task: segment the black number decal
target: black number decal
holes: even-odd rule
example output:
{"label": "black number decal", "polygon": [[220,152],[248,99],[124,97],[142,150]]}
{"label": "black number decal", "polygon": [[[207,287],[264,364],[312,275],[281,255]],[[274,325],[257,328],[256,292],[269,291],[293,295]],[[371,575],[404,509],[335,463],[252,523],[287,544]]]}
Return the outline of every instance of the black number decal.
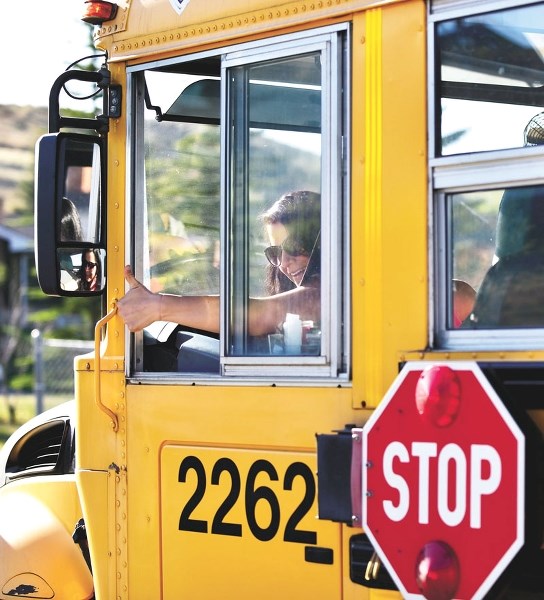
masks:
{"label": "black number decal", "polygon": [[315,482],[313,474],[309,467],[305,464],[301,462],[291,463],[287,470],[284,479],[284,490],[292,490],[292,486],[293,482],[296,477],[302,477],[305,482],[305,494],[301,501],[287,522],[284,534],[284,541],[315,545],[317,542],[317,536],[316,532],[307,530],[297,529],[297,526],[313,505],[316,493]]}
{"label": "black number decal", "polygon": [[225,517],[235,504],[240,494],[241,486],[240,474],[236,465],[231,459],[225,458],[221,458],[215,464],[212,471],[211,483],[218,486],[222,472],[226,472],[230,475],[231,485],[230,491],[218,509],[212,523],[211,534],[227,535],[241,537],[242,535],[242,528],[241,524],[231,523],[224,522]]}
{"label": "black number decal", "polygon": [[[272,540],[279,531],[281,516],[279,499],[272,488],[266,485],[257,485],[257,480],[261,473],[267,475],[270,481],[279,481],[278,474],[273,464],[266,460],[257,460],[250,467],[245,485],[245,508],[247,523],[251,532],[256,539],[264,542]],[[289,465],[286,471],[283,483],[283,490],[292,491],[295,479],[300,476],[305,484],[303,497],[287,521],[283,537],[283,541],[311,545],[317,544],[317,532],[298,528],[299,524],[313,506],[316,495],[316,486],[314,476],[310,468],[305,463],[296,462]],[[228,515],[234,507],[241,494],[242,484],[240,473],[234,461],[223,456],[215,462],[211,475],[211,485],[219,485],[224,471],[230,476],[230,488],[215,514],[212,522],[211,534],[242,537],[242,524],[225,521]],[[182,461],[179,468],[178,479],[179,483],[186,483],[187,474],[192,470],[196,475],[196,485],[194,491],[182,510],[179,520],[179,530],[200,533],[208,533],[208,521],[190,517],[203,499],[206,491],[206,470],[200,459],[195,456],[187,456]],[[257,505],[260,505],[260,514],[266,513],[266,505],[270,514],[270,522],[265,526],[257,520]]]}
{"label": "black number decal", "polygon": [[[261,541],[269,541],[274,538],[279,528],[280,520],[280,509],[278,499],[271,488],[264,486],[255,487],[256,479],[259,473],[264,472],[269,476],[270,480],[277,481],[278,475],[275,468],[269,461],[263,460],[258,460],[251,465],[246,482],[245,498],[246,516],[249,527],[254,536]],[[259,501],[264,501],[268,503],[271,515],[270,522],[267,527],[262,527],[257,523],[256,516],[256,506]]]}
{"label": "black number decal", "polygon": [[201,461],[195,456],[187,456],[181,463],[179,468],[178,481],[182,483],[186,483],[186,476],[189,470],[194,470],[197,476],[197,484],[194,492],[181,513],[179,521],[179,530],[203,533],[207,533],[208,528],[206,520],[191,519],[190,516],[202,499],[204,495],[206,487],[206,476],[204,467]]}

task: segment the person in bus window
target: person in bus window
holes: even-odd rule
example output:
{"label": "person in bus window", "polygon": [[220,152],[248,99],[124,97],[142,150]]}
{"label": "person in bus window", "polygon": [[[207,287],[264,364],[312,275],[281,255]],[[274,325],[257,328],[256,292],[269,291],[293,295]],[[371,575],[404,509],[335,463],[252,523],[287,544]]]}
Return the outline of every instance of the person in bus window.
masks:
{"label": "person in bus window", "polygon": [[81,266],[78,273],[79,283],[78,289],[82,291],[96,291],[100,289],[101,273],[101,262],[99,252],[95,249],[88,249],[83,251],[81,259]]}
{"label": "person in bus window", "polygon": [[[320,319],[320,194],[308,191],[295,191],[284,195],[268,210],[261,216],[271,245],[264,250],[268,263],[265,277],[268,296],[250,298],[248,333],[253,336],[262,335],[275,332],[284,321],[287,313],[298,314],[302,320],[317,323]],[[218,333],[219,329],[219,315],[220,305],[218,296],[182,296],[153,293],[134,277],[131,267],[126,266],[125,277],[130,289],[118,303],[118,312],[130,330],[135,333],[155,321],[169,321],[197,329]]]}

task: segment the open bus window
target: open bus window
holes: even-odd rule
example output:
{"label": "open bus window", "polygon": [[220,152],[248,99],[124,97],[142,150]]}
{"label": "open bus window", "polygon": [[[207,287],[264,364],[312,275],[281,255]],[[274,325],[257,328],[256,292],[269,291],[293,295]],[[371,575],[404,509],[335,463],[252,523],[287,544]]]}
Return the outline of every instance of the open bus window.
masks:
{"label": "open bus window", "polygon": [[[220,299],[216,324],[207,332],[192,325],[190,316],[174,331],[159,324],[160,335],[153,337],[151,327],[134,347],[136,371],[157,370],[228,375],[251,372],[261,377],[265,372],[288,376],[290,365],[325,376],[339,373],[338,361],[346,359],[339,347],[344,295],[340,232],[344,216],[338,141],[344,113],[338,109],[340,93],[331,72],[341,70],[343,37],[337,31],[300,40],[288,36],[283,46],[275,42],[268,51],[262,44],[242,51],[194,59],[169,60],[158,65],[134,67],[131,84],[135,87],[133,117],[138,122],[132,142],[134,162],[134,262],[137,278],[152,291],[184,296],[205,296]],[[164,356],[163,339],[171,345],[170,358],[162,362],[150,355]],[[287,302],[279,296],[291,293]],[[255,312],[265,307],[269,307],[266,313]],[[288,208],[277,206],[286,200]]]}
{"label": "open bus window", "polygon": [[437,24],[435,40],[437,55],[437,119],[436,152],[438,156],[520,147],[524,145],[524,128],[531,118],[542,111],[544,106],[544,4],[532,4],[527,6],[442,21]]}
{"label": "open bus window", "polygon": [[451,225],[450,284],[448,318],[448,328],[453,329],[491,329],[544,327],[544,306],[542,299],[544,292],[544,186],[526,186],[522,187],[452,194],[447,199]]}

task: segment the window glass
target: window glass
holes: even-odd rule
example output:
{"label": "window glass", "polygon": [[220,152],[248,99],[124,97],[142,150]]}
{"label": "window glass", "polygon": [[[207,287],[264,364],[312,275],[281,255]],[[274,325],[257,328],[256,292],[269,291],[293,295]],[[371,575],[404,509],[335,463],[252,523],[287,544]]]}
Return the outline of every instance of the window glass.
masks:
{"label": "window glass", "polygon": [[267,46],[247,44],[220,53],[168,60],[148,67],[137,66],[130,70],[132,163],[134,258],[136,277],[152,291],[184,297],[162,317],[181,319],[181,323],[154,322],[134,337],[133,364],[136,371],[165,371],[229,376],[344,376],[348,345],[342,334],[348,298],[339,248],[344,248],[346,225],[340,144],[345,115],[339,77],[344,77],[344,30],[338,27],[318,35],[285,36]]}
{"label": "window glass", "polygon": [[532,327],[544,327],[544,304],[542,300],[544,292],[544,186],[528,186],[523,187],[452,194],[447,197],[449,220],[449,283],[447,328],[478,329]]}
{"label": "window glass", "polygon": [[220,143],[218,124],[191,123],[168,120],[168,113],[157,121],[157,110],[165,113],[191,82],[208,80],[179,73],[149,72],[145,74],[150,100],[144,118],[145,177],[144,241],[144,276],[152,291],[188,295],[219,294],[220,173]]}
{"label": "window glass", "polygon": [[524,131],[529,121],[544,110],[544,4],[535,4],[522,7],[443,21],[436,24],[437,74],[440,113],[437,119],[437,155],[443,155],[520,147],[527,143],[542,143],[544,139],[544,127],[533,127],[533,137],[527,140]]}
{"label": "window glass", "polygon": [[230,104],[233,126],[230,140],[232,205],[230,235],[232,256],[229,354],[234,356],[275,355],[320,355],[321,185],[321,55],[317,53],[232,68],[230,72]]}

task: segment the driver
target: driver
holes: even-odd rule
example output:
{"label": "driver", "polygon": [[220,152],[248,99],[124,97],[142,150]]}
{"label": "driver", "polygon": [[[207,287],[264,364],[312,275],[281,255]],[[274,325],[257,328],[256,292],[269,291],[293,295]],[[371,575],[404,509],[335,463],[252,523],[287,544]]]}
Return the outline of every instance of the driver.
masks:
{"label": "driver", "polygon": [[[271,245],[264,250],[268,261],[266,276],[267,289],[270,295],[265,297],[251,297],[249,307],[249,334],[254,336],[273,333],[285,319],[287,313],[298,314],[301,319],[320,323],[320,195],[310,191],[295,191],[284,195],[261,216]],[[153,293],[135,278],[131,266],[125,266],[125,278],[130,289],[118,303],[118,312],[131,332],[136,332],[156,321],[169,321],[197,329],[218,333],[220,304],[218,296],[207,295],[199,296],[187,296]]]}

